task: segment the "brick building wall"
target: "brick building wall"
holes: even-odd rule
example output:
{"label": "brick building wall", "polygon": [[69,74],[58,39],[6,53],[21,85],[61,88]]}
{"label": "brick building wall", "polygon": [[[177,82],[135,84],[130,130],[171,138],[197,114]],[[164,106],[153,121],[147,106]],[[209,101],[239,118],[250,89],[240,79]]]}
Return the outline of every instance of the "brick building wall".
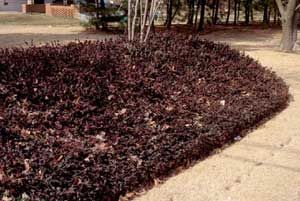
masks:
{"label": "brick building wall", "polygon": [[45,13],[45,4],[34,4],[30,5],[26,4],[22,4],[22,12],[25,13]]}
{"label": "brick building wall", "polygon": [[74,5],[67,6],[61,5],[56,5],[46,4],[46,15],[52,16],[65,17],[72,17],[70,18],[74,17]]}
{"label": "brick building wall", "polygon": [[22,12],[25,13],[34,13],[32,12],[40,13],[44,13],[49,16],[63,17],[78,18],[79,18],[80,14],[80,10],[79,7],[72,4],[67,6],[62,5],[46,4],[34,4],[30,5],[26,4],[23,4],[22,7]]}

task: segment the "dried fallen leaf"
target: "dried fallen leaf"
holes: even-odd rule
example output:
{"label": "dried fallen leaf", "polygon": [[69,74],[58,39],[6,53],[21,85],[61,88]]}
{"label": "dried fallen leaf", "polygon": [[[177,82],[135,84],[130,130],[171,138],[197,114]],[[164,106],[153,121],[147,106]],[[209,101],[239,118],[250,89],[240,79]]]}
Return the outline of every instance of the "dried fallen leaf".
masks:
{"label": "dried fallen leaf", "polygon": [[161,130],[164,131],[168,130],[170,127],[168,124],[164,124]]}
{"label": "dried fallen leaf", "polygon": [[13,199],[10,195],[8,190],[6,190],[3,194],[2,201],[13,201]]}
{"label": "dried fallen leaf", "polygon": [[32,131],[22,128],[21,131],[21,135],[25,137],[30,136],[31,132]]}
{"label": "dried fallen leaf", "polygon": [[174,107],[173,106],[170,106],[166,107],[167,112],[168,111],[170,111],[174,110]]}
{"label": "dried fallen leaf", "polygon": [[225,100],[221,100],[220,103],[223,107],[225,104]]}
{"label": "dried fallen leaf", "polygon": [[116,113],[115,112],[115,116],[119,116],[125,114],[127,110],[128,109],[124,108],[120,110]]}
{"label": "dried fallen leaf", "polygon": [[24,169],[25,167],[24,173],[27,174],[28,174],[31,168],[30,165],[30,160],[28,159],[24,159]]}
{"label": "dried fallen leaf", "polygon": [[6,175],[3,169],[0,168],[0,183],[4,182],[6,178]]}

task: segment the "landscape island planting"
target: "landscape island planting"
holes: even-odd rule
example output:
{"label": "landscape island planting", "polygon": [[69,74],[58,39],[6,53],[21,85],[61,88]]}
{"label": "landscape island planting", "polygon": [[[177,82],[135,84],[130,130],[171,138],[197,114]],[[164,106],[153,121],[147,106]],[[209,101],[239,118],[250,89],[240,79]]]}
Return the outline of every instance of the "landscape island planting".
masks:
{"label": "landscape island planting", "polygon": [[135,40],[129,42],[122,38],[113,40],[88,42],[73,42],[66,45],[50,44],[39,47],[0,49],[0,194],[13,199],[42,200],[91,200],[116,201],[127,193],[138,191],[153,186],[156,179],[164,179],[179,168],[188,166],[193,162],[206,157],[214,150],[222,147],[256,126],[285,107],[289,98],[287,85],[270,70],[262,66],[255,60],[226,45],[203,40],[197,35],[180,35],[172,33],[164,33],[160,35],[151,35],[148,41],[141,43]]}

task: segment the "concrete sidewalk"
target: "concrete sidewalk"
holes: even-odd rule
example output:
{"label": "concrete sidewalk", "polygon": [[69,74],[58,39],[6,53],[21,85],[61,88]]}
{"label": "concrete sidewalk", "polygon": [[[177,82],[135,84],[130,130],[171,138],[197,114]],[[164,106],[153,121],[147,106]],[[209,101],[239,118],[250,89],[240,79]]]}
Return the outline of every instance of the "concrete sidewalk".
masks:
{"label": "concrete sidewalk", "polygon": [[[246,51],[248,55],[259,60],[264,65],[272,68],[280,76],[286,81],[290,88],[293,99],[288,108],[256,130],[248,135],[240,141],[227,148],[220,153],[213,156],[203,161],[198,162],[196,165],[169,179],[164,183],[155,187],[142,196],[136,198],[135,201],[300,201],[300,54],[284,53],[274,50],[274,47],[279,43],[280,33],[269,34],[262,30],[262,33],[235,33],[216,33],[212,35],[205,36],[205,38],[227,42],[235,47]],[[256,40],[256,36],[261,38]]]}

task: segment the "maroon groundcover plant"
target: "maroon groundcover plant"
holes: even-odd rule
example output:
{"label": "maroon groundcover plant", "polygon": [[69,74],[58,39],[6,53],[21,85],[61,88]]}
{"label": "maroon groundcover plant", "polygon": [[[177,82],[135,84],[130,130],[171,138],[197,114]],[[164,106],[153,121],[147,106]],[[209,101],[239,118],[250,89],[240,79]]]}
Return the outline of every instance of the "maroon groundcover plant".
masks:
{"label": "maroon groundcover plant", "polygon": [[225,45],[202,40],[197,36],[176,35],[168,33],[152,37],[145,43],[133,42],[129,45],[124,39],[100,42],[81,42],[64,45],[55,44],[39,47],[0,49],[0,198],[36,200],[88,200],[117,201],[121,195],[151,186],[156,178],[164,178],[177,168],[209,155],[213,150],[233,141],[235,137],[254,127],[286,106],[288,99],[288,88],[284,82],[272,72],[264,68],[254,60]]}

